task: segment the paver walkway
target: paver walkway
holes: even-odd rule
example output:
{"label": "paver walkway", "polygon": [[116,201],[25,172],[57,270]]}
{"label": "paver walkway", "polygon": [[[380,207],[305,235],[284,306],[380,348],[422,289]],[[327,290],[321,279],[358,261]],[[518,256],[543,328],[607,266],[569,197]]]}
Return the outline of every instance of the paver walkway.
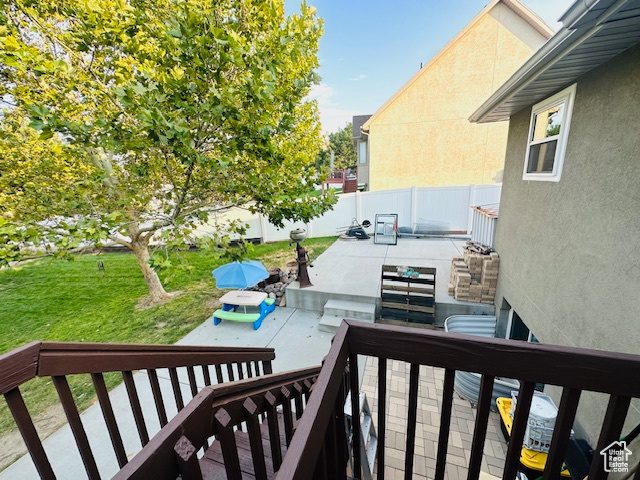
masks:
{"label": "paver walkway", "polygon": [[[440,408],[445,370],[428,366],[420,366],[416,437],[415,444],[414,479],[421,480],[434,477],[436,464],[437,444],[440,422]],[[385,457],[385,478],[389,480],[404,479],[404,469],[406,442],[409,372],[411,367],[407,363],[393,360],[388,362],[387,383],[388,405]],[[467,466],[469,462],[476,411],[469,402],[460,398],[454,393],[445,478],[449,480],[462,480],[467,478]],[[506,443],[500,431],[500,415],[496,412],[491,412],[488,425],[481,470],[501,478],[507,448]],[[378,391],[378,358],[369,357],[366,364],[362,386],[362,391],[366,393],[375,423],[377,421]]]}

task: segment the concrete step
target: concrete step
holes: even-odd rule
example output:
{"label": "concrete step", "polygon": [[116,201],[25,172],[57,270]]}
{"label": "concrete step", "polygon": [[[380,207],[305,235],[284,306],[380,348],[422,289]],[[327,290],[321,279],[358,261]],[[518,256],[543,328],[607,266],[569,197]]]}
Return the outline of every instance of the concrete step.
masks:
{"label": "concrete step", "polygon": [[318,329],[324,332],[335,333],[338,329],[344,317],[334,315],[324,314],[321,318],[319,324]]}
{"label": "concrete step", "polygon": [[[321,318],[319,324],[318,329],[324,332],[335,333],[338,329],[342,321],[346,317],[342,316],[338,316],[334,315],[324,314]],[[373,323],[373,321],[365,320],[355,320],[367,323]]]}
{"label": "concrete step", "polygon": [[329,315],[358,320],[373,322],[375,321],[376,307],[375,303],[365,303],[352,301],[333,299],[329,299],[324,306],[324,314]]}

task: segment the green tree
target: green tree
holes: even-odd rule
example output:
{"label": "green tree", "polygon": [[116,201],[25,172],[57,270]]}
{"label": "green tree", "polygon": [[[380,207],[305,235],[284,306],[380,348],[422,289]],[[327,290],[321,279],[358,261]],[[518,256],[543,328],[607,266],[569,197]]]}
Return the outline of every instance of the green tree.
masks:
{"label": "green tree", "polygon": [[[286,219],[306,221],[328,210],[336,199],[308,197],[315,173],[312,167],[321,142],[316,102],[304,101],[316,77],[318,43],[322,29],[314,9],[303,4],[299,15],[284,16],[283,0],[103,0],[9,0],[2,3],[0,14],[0,99],[8,104],[0,124],[0,146],[4,156],[0,164],[0,263],[20,258],[25,243],[59,252],[89,244],[116,242],[135,252],[154,304],[167,297],[148,249],[152,238],[174,248],[193,241],[192,232],[216,210],[238,205],[266,215],[278,226]],[[232,224],[227,228],[243,233],[242,225]]]}
{"label": "green tree", "polygon": [[352,124],[350,123],[343,128],[328,135],[328,142],[318,155],[316,159],[316,166],[319,168],[328,168],[330,165],[330,151],[334,151],[334,165],[335,169],[355,168],[357,165],[357,158],[352,135]]}

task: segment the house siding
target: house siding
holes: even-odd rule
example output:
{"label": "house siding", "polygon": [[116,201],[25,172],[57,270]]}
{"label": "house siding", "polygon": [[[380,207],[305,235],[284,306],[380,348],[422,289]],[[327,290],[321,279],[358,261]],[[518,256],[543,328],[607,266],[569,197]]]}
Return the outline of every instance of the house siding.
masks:
{"label": "house siding", "polygon": [[370,155],[369,159],[370,191],[417,186],[445,186],[493,183],[496,173],[502,169],[508,128],[506,123],[479,125],[469,124],[468,118],[475,108],[512,74],[547,39],[502,3],[498,3],[449,46],[442,51],[386,105],[379,110],[368,125]]}
{"label": "house siding", "polygon": [[[500,215],[496,238],[496,248],[502,259],[495,305],[501,310],[498,332],[506,331],[506,302],[516,311],[540,342],[633,353],[640,351],[640,134],[640,46],[636,46],[579,78],[562,176],[559,182],[530,182],[522,179],[531,110],[527,109],[511,116],[507,146]],[[588,394],[582,396],[578,418],[581,430],[593,443],[597,437],[606,405],[604,395]],[[633,403],[625,432],[640,421],[640,404]],[[552,388],[550,392],[558,401],[560,393]]]}

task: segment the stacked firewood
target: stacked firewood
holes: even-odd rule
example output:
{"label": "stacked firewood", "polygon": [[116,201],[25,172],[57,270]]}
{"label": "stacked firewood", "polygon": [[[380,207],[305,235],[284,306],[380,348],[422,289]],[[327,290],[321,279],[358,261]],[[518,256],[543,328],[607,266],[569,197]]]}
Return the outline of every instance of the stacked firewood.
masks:
{"label": "stacked firewood", "polygon": [[499,266],[499,255],[488,248],[482,249],[476,244],[468,244],[464,249],[464,256],[455,256],[452,260],[450,282],[448,288],[448,294],[458,300],[490,304],[494,302],[496,290]]}

